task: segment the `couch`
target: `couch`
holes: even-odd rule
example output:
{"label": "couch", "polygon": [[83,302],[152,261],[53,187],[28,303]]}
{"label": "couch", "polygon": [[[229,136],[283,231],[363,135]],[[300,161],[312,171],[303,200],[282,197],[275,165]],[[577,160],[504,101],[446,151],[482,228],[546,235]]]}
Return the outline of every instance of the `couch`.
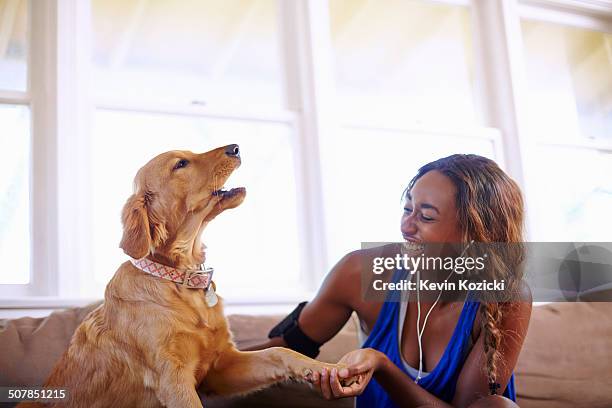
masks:
{"label": "couch", "polygon": [[[534,307],[527,337],[515,371],[518,403],[522,408],[612,408],[612,303],[557,303]],[[0,321],[0,386],[17,386],[40,385],[65,349],[76,326],[97,304],[86,307],[70,309],[53,313],[45,318],[24,318]],[[213,408],[266,407],[353,407],[352,399],[325,401],[305,384],[283,384],[240,398],[206,398],[206,406]],[[228,318],[237,346],[244,347],[264,341],[268,331],[282,316],[230,315]],[[323,346],[318,358],[324,361],[335,362],[346,352],[358,347],[357,323],[354,316],[335,338]]]}

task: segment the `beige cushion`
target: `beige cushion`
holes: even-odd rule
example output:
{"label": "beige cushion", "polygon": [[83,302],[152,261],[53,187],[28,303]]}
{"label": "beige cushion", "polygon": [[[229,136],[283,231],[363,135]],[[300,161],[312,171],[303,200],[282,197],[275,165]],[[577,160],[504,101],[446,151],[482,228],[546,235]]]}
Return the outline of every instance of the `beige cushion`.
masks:
{"label": "beige cushion", "polygon": [[89,312],[90,312],[102,303],[98,302],[82,308],[75,308],[54,312],[43,318],[33,318],[27,317],[10,320],[0,319],[0,385],[11,386],[16,385],[27,386],[42,385],[56,362],[65,351],[76,328]]}
{"label": "beige cushion", "polygon": [[542,408],[546,407],[563,408],[577,408],[582,407],[599,408],[612,408],[612,303],[557,303],[534,307],[526,339],[515,371],[517,392],[520,406],[524,408]]}
{"label": "beige cushion", "polygon": [[[525,408],[612,407],[612,303],[560,303],[534,307],[527,337],[515,372],[519,406]],[[67,346],[74,330],[82,319],[98,305],[94,304],[87,307],[56,312],[45,318],[26,318],[0,321],[0,385],[38,385],[42,383]],[[352,399],[346,399],[329,402],[325,401],[303,384],[284,384],[238,399],[207,399],[207,407],[215,408],[240,407],[352,407]],[[235,315],[229,317],[230,327],[240,348],[262,342],[270,328],[280,320],[280,316],[255,316]],[[348,351],[357,347],[356,323],[353,318],[332,341],[323,346],[320,360],[335,362]]]}

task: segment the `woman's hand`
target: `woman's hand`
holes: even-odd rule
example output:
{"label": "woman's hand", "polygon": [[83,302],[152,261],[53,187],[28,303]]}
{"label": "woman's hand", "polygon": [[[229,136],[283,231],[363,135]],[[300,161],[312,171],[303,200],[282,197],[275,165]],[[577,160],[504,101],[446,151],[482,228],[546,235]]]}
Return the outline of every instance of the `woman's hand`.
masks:
{"label": "woman's hand", "polygon": [[[352,351],[345,355],[337,364],[347,366],[339,370],[334,368],[330,371],[324,368],[321,373],[313,372],[313,383],[315,387],[319,387],[324,398],[328,400],[330,399],[356,396],[362,393],[376,371],[380,369],[386,358],[384,354],[376,350],[369,348]],[[344,387],[339,380],[350,379],[355,380],[350,384]]]}

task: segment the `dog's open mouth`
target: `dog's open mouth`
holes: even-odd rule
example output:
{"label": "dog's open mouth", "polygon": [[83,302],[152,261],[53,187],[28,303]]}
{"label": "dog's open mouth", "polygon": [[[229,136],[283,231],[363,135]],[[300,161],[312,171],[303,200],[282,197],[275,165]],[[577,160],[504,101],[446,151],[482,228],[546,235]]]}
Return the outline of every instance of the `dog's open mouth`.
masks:
{"label": "dog's open mouth", "polygon": [[[217,172],[213,175],[214,189],[211,194],[211,199],[214,199],[217,214],[221,209],[222,210],[234,208],[241,204],[246,195],[246,189],[242,187],[227,189],[224,185],[227,180],[235,169],[240,166],[240,159],[234,157],[228,162],[224,163],[223,167],[219,168]],[[219,186],[223,186],[220,189]]]}
{"label": "dog's open mouth", "polygon": [[237,194],[245,192],[245,188],[244,187],[240,187],[234,188],[227,190],[224,187],[218,190],[217,190],[212,193],[213,196],[221,196],[222,200],[231,198],[237,195]]}

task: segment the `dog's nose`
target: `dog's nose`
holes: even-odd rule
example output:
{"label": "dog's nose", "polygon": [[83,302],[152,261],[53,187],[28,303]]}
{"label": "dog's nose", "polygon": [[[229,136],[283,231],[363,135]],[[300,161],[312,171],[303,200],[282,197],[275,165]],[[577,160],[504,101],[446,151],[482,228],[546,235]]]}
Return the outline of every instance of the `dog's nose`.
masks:
{"label": "dog's nose", "polygon": [[227,146],[226,145],[225,151],[226,155],[240,158],[240,154],[239,145],[237,144],[232,144]]}

